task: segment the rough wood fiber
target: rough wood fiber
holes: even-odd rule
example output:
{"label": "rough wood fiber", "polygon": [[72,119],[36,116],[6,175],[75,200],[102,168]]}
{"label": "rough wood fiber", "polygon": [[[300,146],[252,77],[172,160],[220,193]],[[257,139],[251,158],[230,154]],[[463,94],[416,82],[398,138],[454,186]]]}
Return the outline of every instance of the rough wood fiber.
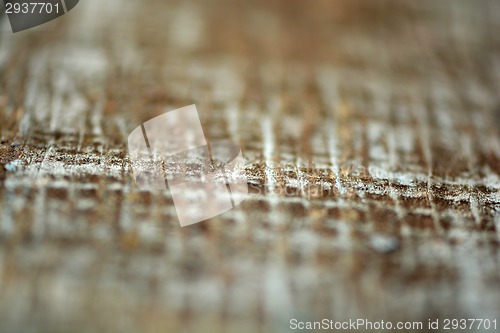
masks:
{"label": "rough wood fiber", "polygon": [[[500,1],[342,1],[338,0],[206,1],[152,1],[85,0],[69,14],[38,29],[13,35],[3,25],[0,42],[0,332],[287,332],[290,318],[347,320],[353,319],[426,321],[430,318],[493,318],[500,313],[500,103]],[[209,139],[229,139],[240,144],[246,157],[251,194],[240,207],[209,221],[180,229],[168,189],[163,193],[139,192],[133,183],[125,145],[128,133],[141,122],[163,111],[197,103]]]}

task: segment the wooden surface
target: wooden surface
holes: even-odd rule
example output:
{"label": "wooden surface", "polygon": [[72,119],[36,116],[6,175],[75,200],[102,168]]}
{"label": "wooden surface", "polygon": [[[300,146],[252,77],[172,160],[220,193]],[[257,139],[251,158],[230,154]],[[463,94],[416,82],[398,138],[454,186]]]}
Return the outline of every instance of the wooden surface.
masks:
{"label": "wooden surface", "polygon": [[[16,34],[9,33],[4,20],[0,40],[0,332],[287,332],[290,318],[347,320],[361,318],[390,321],[426,321],[430,318],[497,318],[500,311],[500,1],[347,1],[336,0],[206,1],[151,1],[86,0],[65,16],[40,28]],[[230,139],[242,146],[252,195],[236,209],[208,221],[180,229],[169,193],[140,192],[133,183],[126,147],[127,134],[141,122],[161,112],[196,103],[209,139]]]}

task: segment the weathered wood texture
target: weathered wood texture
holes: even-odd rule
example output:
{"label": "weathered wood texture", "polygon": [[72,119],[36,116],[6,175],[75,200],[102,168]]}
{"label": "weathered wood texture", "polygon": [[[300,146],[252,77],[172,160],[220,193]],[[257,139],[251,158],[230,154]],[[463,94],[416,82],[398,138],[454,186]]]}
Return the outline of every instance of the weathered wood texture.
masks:
{"label": "weathered wood texture", "polygon": [[[195,1],[150,1],[86,0],[64,17],[34,30],[12,35],[4,24],[0,38],[0,332],[287,332],[289,318],[318,319],[426,320],[433,317],[493,318],[500,313],[500,103],[500,1],[353,1],[349,0]],[[230,139],[242,145],[252,194],[240,207],[206,222],[180,229],[168,190],[159,194],[138,191],[133,182],[125,144],[128,133],[142,121],[162,111],[196,103],[210,140]]]}

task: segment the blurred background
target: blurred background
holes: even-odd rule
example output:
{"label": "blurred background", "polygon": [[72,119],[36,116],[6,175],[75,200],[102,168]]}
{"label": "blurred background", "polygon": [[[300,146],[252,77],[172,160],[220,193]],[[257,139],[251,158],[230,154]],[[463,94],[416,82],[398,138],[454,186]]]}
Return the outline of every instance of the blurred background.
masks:
{"label": "blurred background", "polygon": [[[496,319],[500,308],[500,35],[500,2],[495,0],[398,1],[394,0],[271,0],[149,1],[85,0],[64,16],[36,28],[13,34],[4,16],[0,24],[0,332],[290,332],[289,320],[322,320],[423,321],[448,318]],[[138,190],[133,181],[126,145],[127,136],[138,124],[163,112],[196,103],[209,140],[230,140],[242,146],[251,195],[239,207],[216,218],[180,229],[169,190],[159,193]]]}

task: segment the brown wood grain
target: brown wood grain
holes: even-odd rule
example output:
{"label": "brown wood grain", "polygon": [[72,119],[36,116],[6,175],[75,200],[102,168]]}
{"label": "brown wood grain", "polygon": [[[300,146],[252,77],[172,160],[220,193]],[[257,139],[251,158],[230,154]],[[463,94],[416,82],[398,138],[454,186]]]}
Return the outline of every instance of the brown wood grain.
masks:
{"label": "brown wood grain", "polygon": [[[290,318],[350,320],[421,321],[437,318],[498,318],[500,306],[500,36],[500,2],[491,0],[421,1],[274,0],[270,1],[109,1],[86,0],[64,17],[33,30],[12,34],[3,21],[0,44],[0,332],[288,332]],[[180,229],[169,190],[159,193],[138,190],[133,180],[126,147],[127,135],[140,123],[161,112],[196,103],[209,140],[230,139],[242,147],[251,194],[238,208],[203,223]]]}

